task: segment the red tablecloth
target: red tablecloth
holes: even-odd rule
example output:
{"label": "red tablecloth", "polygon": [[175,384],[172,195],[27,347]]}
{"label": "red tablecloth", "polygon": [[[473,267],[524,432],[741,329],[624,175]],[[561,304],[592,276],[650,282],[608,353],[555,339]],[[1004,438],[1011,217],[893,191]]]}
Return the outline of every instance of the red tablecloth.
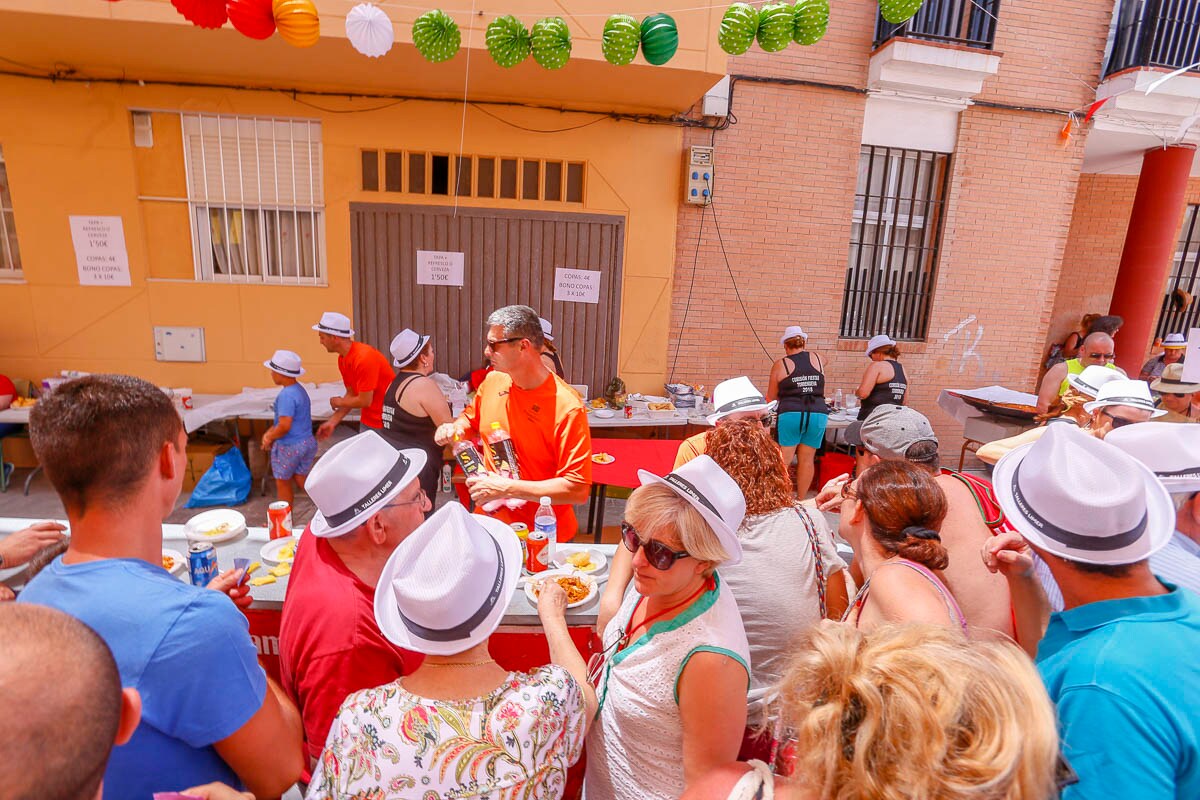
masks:
{"label": "red tablecloth", "polygon": [[604,439],[592,438],[593,453],[607,453],[616,459],[608,464],[593,463],[593,483],[634,489],[641,484],[636,474],[640,468],[661,476],[671,471],[680,442],[672,440],[646,439]]}

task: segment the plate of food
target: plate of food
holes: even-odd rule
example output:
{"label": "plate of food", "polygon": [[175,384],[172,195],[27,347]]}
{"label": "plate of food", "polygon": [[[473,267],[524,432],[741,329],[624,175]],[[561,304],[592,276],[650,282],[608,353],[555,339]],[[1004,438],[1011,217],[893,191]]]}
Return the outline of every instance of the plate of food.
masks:
{"label": "plate of food", "polygon": [[569,571],[582,573],[595,576],[603,572],[607,566],[607,557],[597,549],[583,546],[557,545],[554,560],[554,566]]}
{"label": "plate of food", "polygon": [[183,554],[176,550],[163,547],[162,552],[162,568],[172,574],[178,574],[187,568],[187,559]]}
{"label": "plate of food", "polygon": [[614,456],[606,452],[598,452],[593,454],[592,459],[593,463],[600,464],[611,464],[616,460]]}
{"label": "plate of food", "polygon": [[194,541],[205,541],[215,543],[226,541],[237,537],[246,531],[246,524],[245,517],[238,511],[231,509],[215,509],[197,515],[188,520],[184,527],[187,538]]}
{"label": "plate of food", "polygon": [[604,398],[595,398],[588,402],[588,406],[593,409],[603,409],[607,407],[608,403]]}
{"label": "plate of food", "polygon": [[260,549],[260,556],[263,561],[273,564],[290,564],[294,559],[298,536],[291,536],[270,540]]}
{"label": "plate of food", "polygon": [[598,595],[598,583],[593,577],[575,572],[563,570],[548,570],[528,577],[525,584],[525,592],[531,603],[536,606],[538,593],[543,582],[547,580],[555,580],[567,592],[567,608],[575,608],[588,602]]}

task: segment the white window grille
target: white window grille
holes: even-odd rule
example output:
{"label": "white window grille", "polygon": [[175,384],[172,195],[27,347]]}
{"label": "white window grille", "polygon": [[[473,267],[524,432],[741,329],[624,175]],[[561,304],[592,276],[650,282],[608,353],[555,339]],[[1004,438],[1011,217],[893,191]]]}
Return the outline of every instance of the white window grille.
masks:
{"label": "white window grille", "polygon": [[184,148],[197,280],[219,282],[256,282],[295,285],[316,285],[326,283],[324,217],[320,122],[314,120],[197,114],[182,114]]}
{"label": "white window grille", "polygon": [[22,263],[17,241],[12,200],[9,185],[6,166],[2,150],[0,150],[0,278],[22,278]]}

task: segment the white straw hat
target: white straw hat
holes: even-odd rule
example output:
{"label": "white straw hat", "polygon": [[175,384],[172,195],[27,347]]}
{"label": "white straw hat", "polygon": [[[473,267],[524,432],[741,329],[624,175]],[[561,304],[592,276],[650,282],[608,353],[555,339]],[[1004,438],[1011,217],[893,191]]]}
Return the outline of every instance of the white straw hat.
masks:
{"label": "white straw hat", "polygon": [[1124,406],[1153,412],[1151,418],[1165,415],[1168,411],[1155,407],[1147,382],[1139,380],[1118,379],[1110,380],[1101,387],[1096,399],[1083,405],[1084,410],[1089,414],[1100,408],[1115,406]]}
{"label": "white straw hat", "polygon": [[714,389],[713,400],[715,412],[707,417],[707,422],[713,426],[720,419],[734,413],[752,411],[770,411],[776,407],[777,401],[767,401],[746,375],[721,382]]}
{"label": "white straw hat", "polygon": [[509,605],[521,573],[522,563],[520,541],[506,523],[468,512],[457,502],[448,502],[398,545],[383,568],[374,596],[375,617],[382,633],[397,646],[428,655],[454,655],[485,641],[499,625]]}
{"label": "white straw hat", "polygon": [[708,455],[700,455],[665,476],[659,476],[645,470],[639,470],[638,475],[641,485],[656,483],[665,484],[691,504],[707,521],[728,556],[722,565],[732,566],[742,562],[742,549],[737,533],[745,515],[746,506],[744,496],[738,484]]}
{"label": "white straw hat", "polygon": [[393,366],[401,368],[411,363],[421,352],[431,337],[427,335],[423,336],[406,327],[392,339],[390,346],[390,351],[394,359]]}
{"label": "white straw hat", "polygon": [[264,362],[264,366],[273,371],[285,376],[294,378],[303,375],[305,371],[301,364],[301,357],[293,351],[285,350],[276,350],[269,361]]}
{"label": "white straw hat", "polygon": [[1174,534],[1175,512],[1169,494],[1150,469],[1121,450],[1070,425],[1050,425],[1036,442],[1011,450],[996,464],[993,477],[996,496],[1009,522],[1035,547],[1074,562],[1108,565],[1128,564],[1143,560],[1166,544]]}
{"label": "white straw hat", "polygon": [[865,353],[868,357],[876,350],[882,348],[896,345],[896,341],[886,334],[879,334],[872,337],[868,342]]}
{"label": "white straw hat", "polygon": [[1186,340],[1182,333],[1169,333],[1163,341],[1163,348],[1177,348],[1182,349],[1186,348],[1187,344]]}
{"label": "white straw hat", "polygon": [[1200,491],[1200,425],[1136,424],[1115,429],[1105,436],[1104,441],[1120,449],[1149,468],[1170,493],[1182,494]]}
{"label": "white straw hat", "polygon": [[398,450],[374,430],[367,430],[335,445],[317,461],[305,484],[306,491],[318,509],[310,524],[310,531],[317,537],[334,537],[349,532],[377,513],[403,489],[417,479],[427,460],[426,452],[416,448]]}
{"label": "white straw hat", "polygon": [[544,318],[538,317],[544,338],[550,341],[554,341],[553,328],[551,322]]}
{"label": "white straw hat", "polygon": [[801,326],[788,326],[779,340],[782,346],[787,340],[797,337],[807,340],[807,335]]}
{"label": "white straw hat", "polygon": [[1110,381],[1122,378],[1122,374],[1114,369],[1098,365],[1089,365],[1080,374],[1068,374],[1066,379],[1070,387],[1081,393],[1093,398],[1097,397],[1101,387]]}
{"label": "white straw hat", "polygon": [[346,338],[352,337],[355,333],[352,328],[350,318],[338,312],[324,312],[319,323],[311,327],[313,330],[335,336]]}

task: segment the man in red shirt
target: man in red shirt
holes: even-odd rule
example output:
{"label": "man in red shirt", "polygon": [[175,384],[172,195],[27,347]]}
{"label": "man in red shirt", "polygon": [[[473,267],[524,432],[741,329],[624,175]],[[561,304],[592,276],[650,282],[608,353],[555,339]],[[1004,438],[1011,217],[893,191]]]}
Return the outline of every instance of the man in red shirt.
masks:
{"label": "man in red shirt", "polygon": [[374,617],[374,595],[379,576],[393,550],[421,524],[431,504],[417,480],[427,457],[420,449],[395,450],[378,432],[366,431],[335,445],[317,462],[306,483],[306,490],[319,509],[297,546],[282,614],[279,639],[282,685],[300,708],[310,769],[320,755],[332,723],[342,702],[353,692],[382,685],[416,669],[423,657],[392,645],[381,633]]}
{"label": "man in red shirt", "polygon": [[544,365],[541,356],[543,333],[538,316],[531,307],[515,305],[495,310],[488,318],[487,344],[484,353],[494,369],[481,383],[474,400],[454,422],[439,426],[434,439],[440,444],[448,443],[458,434],[471,438],[485,438],[496,421],[510,433],[516,450],[520,479],[491,474],[469,478],[467,484],[473,501],[479,507],[493,500],[513,498],[528,501],[519,508],[500,507],[493,515],[507,522],[524,522],[532,530],[539,499],[545,495],[551,499],[557,519],[557,540],[571,541],[578,527],[572,504],[587,502],[591,483],[591,439],[586,414],[578,394]]}
{"label": "man in red shirt", "polygon": [[312,327],[317,332],[321,344],[327,351],[338,355],[338,368],[346,388],[346,395],[331,398],[330,404],[334,411],[333,415],[316,430],[317,440],[327,439],[346,415],[353,409],[361,409],[360,430],[382,428],[382,406],[388,389],[395,376],[387,358],[378,350],[364,343],[352,341],[354,333],[348,316],[335,312],[324,312],[320,322]]}

